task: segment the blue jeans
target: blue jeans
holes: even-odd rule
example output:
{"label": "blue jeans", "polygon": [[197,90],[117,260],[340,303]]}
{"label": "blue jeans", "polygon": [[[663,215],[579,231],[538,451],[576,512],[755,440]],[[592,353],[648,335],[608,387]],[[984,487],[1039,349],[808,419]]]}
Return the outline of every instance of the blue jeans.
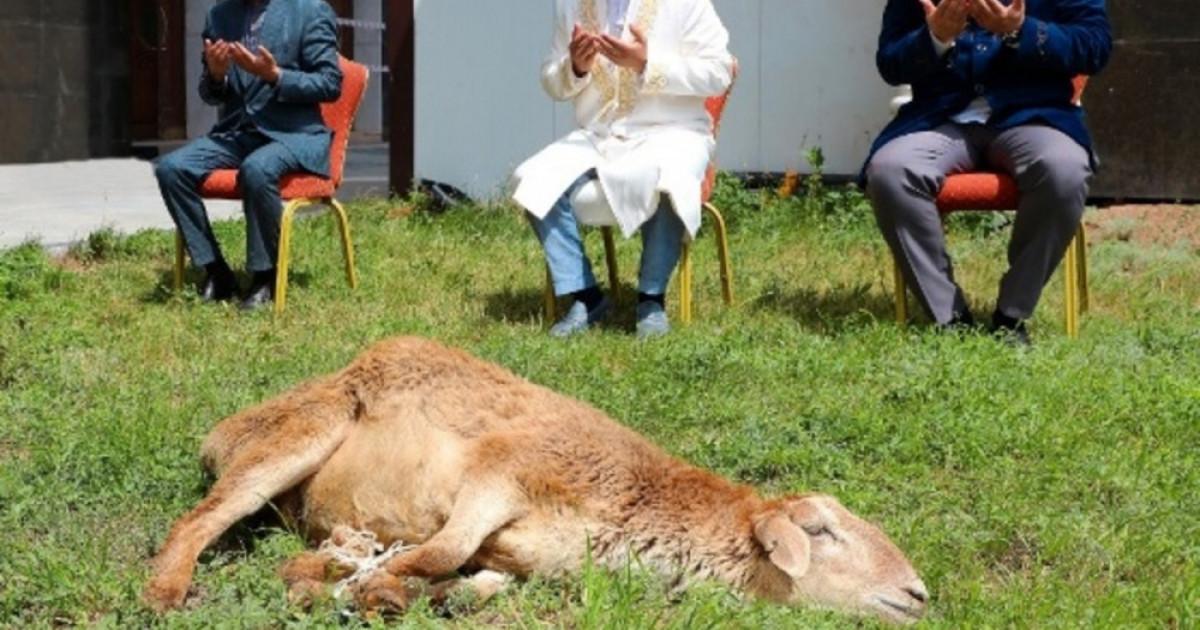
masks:
{"label": "blue jeans", "polygon": [[282,209],[278,180],[284,173],[303,170],[289,148],[256,131],[241,131],[236,133],[218,133],[200,137],[159,160],[155,172],[167,209],[182,234],[193,263],[198,266],[203,266],[222,258],[199,192],[200,183],[215,169],[237,168],[246,222],[247,269],[251,272],[268,271],[276,266]]}
{"label": "blue jeans", "polygon": [[[543,247],[556,295],[565,295],[595,286],[596,282],[591,265],[586,253],[571,199],[576,190],[596,177],[595,170],[589,170],[570,185],[545,218],[539,220],[531,214],[527,215]],[[638,288],[640,293],[665,295],[671,274],[681,256],[685,227],[670,205],[669,198],[664,194],[656,211],[640,228],[642,243]]]}

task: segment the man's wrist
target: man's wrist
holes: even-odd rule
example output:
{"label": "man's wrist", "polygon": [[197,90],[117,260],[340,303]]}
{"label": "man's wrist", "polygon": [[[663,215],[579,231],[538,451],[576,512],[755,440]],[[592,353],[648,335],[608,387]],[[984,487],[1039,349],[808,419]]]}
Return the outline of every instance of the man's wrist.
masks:
{"label": "man's wrist", "polygon": [[1024,23],[1024,18],[1022,18],[1015,28],[1001,34],[1001,40],[1004,45],[1012,48],[1016,48],[1019,46],[1021,33]]}

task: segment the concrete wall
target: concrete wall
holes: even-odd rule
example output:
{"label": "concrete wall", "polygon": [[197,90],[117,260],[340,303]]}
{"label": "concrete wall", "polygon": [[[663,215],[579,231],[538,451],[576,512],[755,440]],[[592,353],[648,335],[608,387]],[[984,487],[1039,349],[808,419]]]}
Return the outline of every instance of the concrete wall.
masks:
{"label": "concrete wall", "polygon": [[84,0],[3,0],[0,4],[0,100],[0,115],[4,141],[0,143],[0,163],[44,162],[123,154],[128,148],[129,78],[125,47],[125,6],[101,9],[99,2]]}

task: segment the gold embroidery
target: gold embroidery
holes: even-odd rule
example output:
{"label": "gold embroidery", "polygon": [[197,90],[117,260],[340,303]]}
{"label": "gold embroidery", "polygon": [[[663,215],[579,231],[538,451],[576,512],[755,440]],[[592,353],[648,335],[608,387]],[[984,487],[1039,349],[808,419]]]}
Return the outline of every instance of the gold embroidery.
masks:
{"label": "gold embroidery", "polygon": [[[640,98],[640,91],[637,84],[637,76],[632,69],[621,68],[619,74],[618,117],[626,117],[631,113]],[[651,38],[655,19],[658,13],[659,0],[642,0],[635,23],[643,33],[647,41]]]}
{"label": "gold embroidery", "polygon": [[[616,97],[618,106],[616,112],[617,117],[625,117],[630,114],[640,99],[637,74],[633,70],[626,68],[616,68],[617,77],[615,86],[612,74],[606,66],[598,61],[592,68],[593,81],[601,91],[604,102],[610,102]],[[638,26],[648,40],[651,36],[660,0],[642,0],[634,23]],[[582,27],[589,32],[599,32],[599,22],[596,10],[596,0],[580,0],[578,13]],[[659,71],[653,84],[660,89],[666,85],[666,76]]]}

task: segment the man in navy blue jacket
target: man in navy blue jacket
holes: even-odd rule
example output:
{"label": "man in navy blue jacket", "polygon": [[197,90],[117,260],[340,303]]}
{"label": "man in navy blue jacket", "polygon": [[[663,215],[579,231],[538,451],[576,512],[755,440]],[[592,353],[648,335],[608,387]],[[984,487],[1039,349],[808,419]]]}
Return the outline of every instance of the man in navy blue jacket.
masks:
{"label": "man in navy blue jacket", "polygon": [[939,326],[956,327],[975,323],[955,280],[934,201],[948,174],[984,168],[1007,172],[1016,179],[1021,197],[1008,250],[1009,268],[1001,280],[991,330],[1028,343],[1024,322],[1032,316],[1045,284],[1061,260],[1081,218],[1095,161],[1081,109],[1073,101],[1073,77],[1100,72],[1113,50],[1105,0],[887,0],[876,60],[881,76],[891,85],[911,84],[913,96],[874,143],[863,173],[880,229],[925,310]]}
{"label": "man in navy blue jacket", "polygon": [[224,0],[210,9],[203,34],[204,50],[199,92],[205,102],[219,107],[219,120],[211,131],[158,161],[156,174],[167,208],[182,234],[194,264],[207,270],[199,292],[205,302],[235,298],[238,286],[214,236],[198,191],[201,181],[216,169],[237,168],[247,225],[247,266],[252,283],[240,306],[247,310],[272,302],[282,207],[279,189],[280,176],[291,171],[329,176],[332,132],[323,122],[319,103],[337,100],[343,80],[338,58],[336,15],[324,0]]}

